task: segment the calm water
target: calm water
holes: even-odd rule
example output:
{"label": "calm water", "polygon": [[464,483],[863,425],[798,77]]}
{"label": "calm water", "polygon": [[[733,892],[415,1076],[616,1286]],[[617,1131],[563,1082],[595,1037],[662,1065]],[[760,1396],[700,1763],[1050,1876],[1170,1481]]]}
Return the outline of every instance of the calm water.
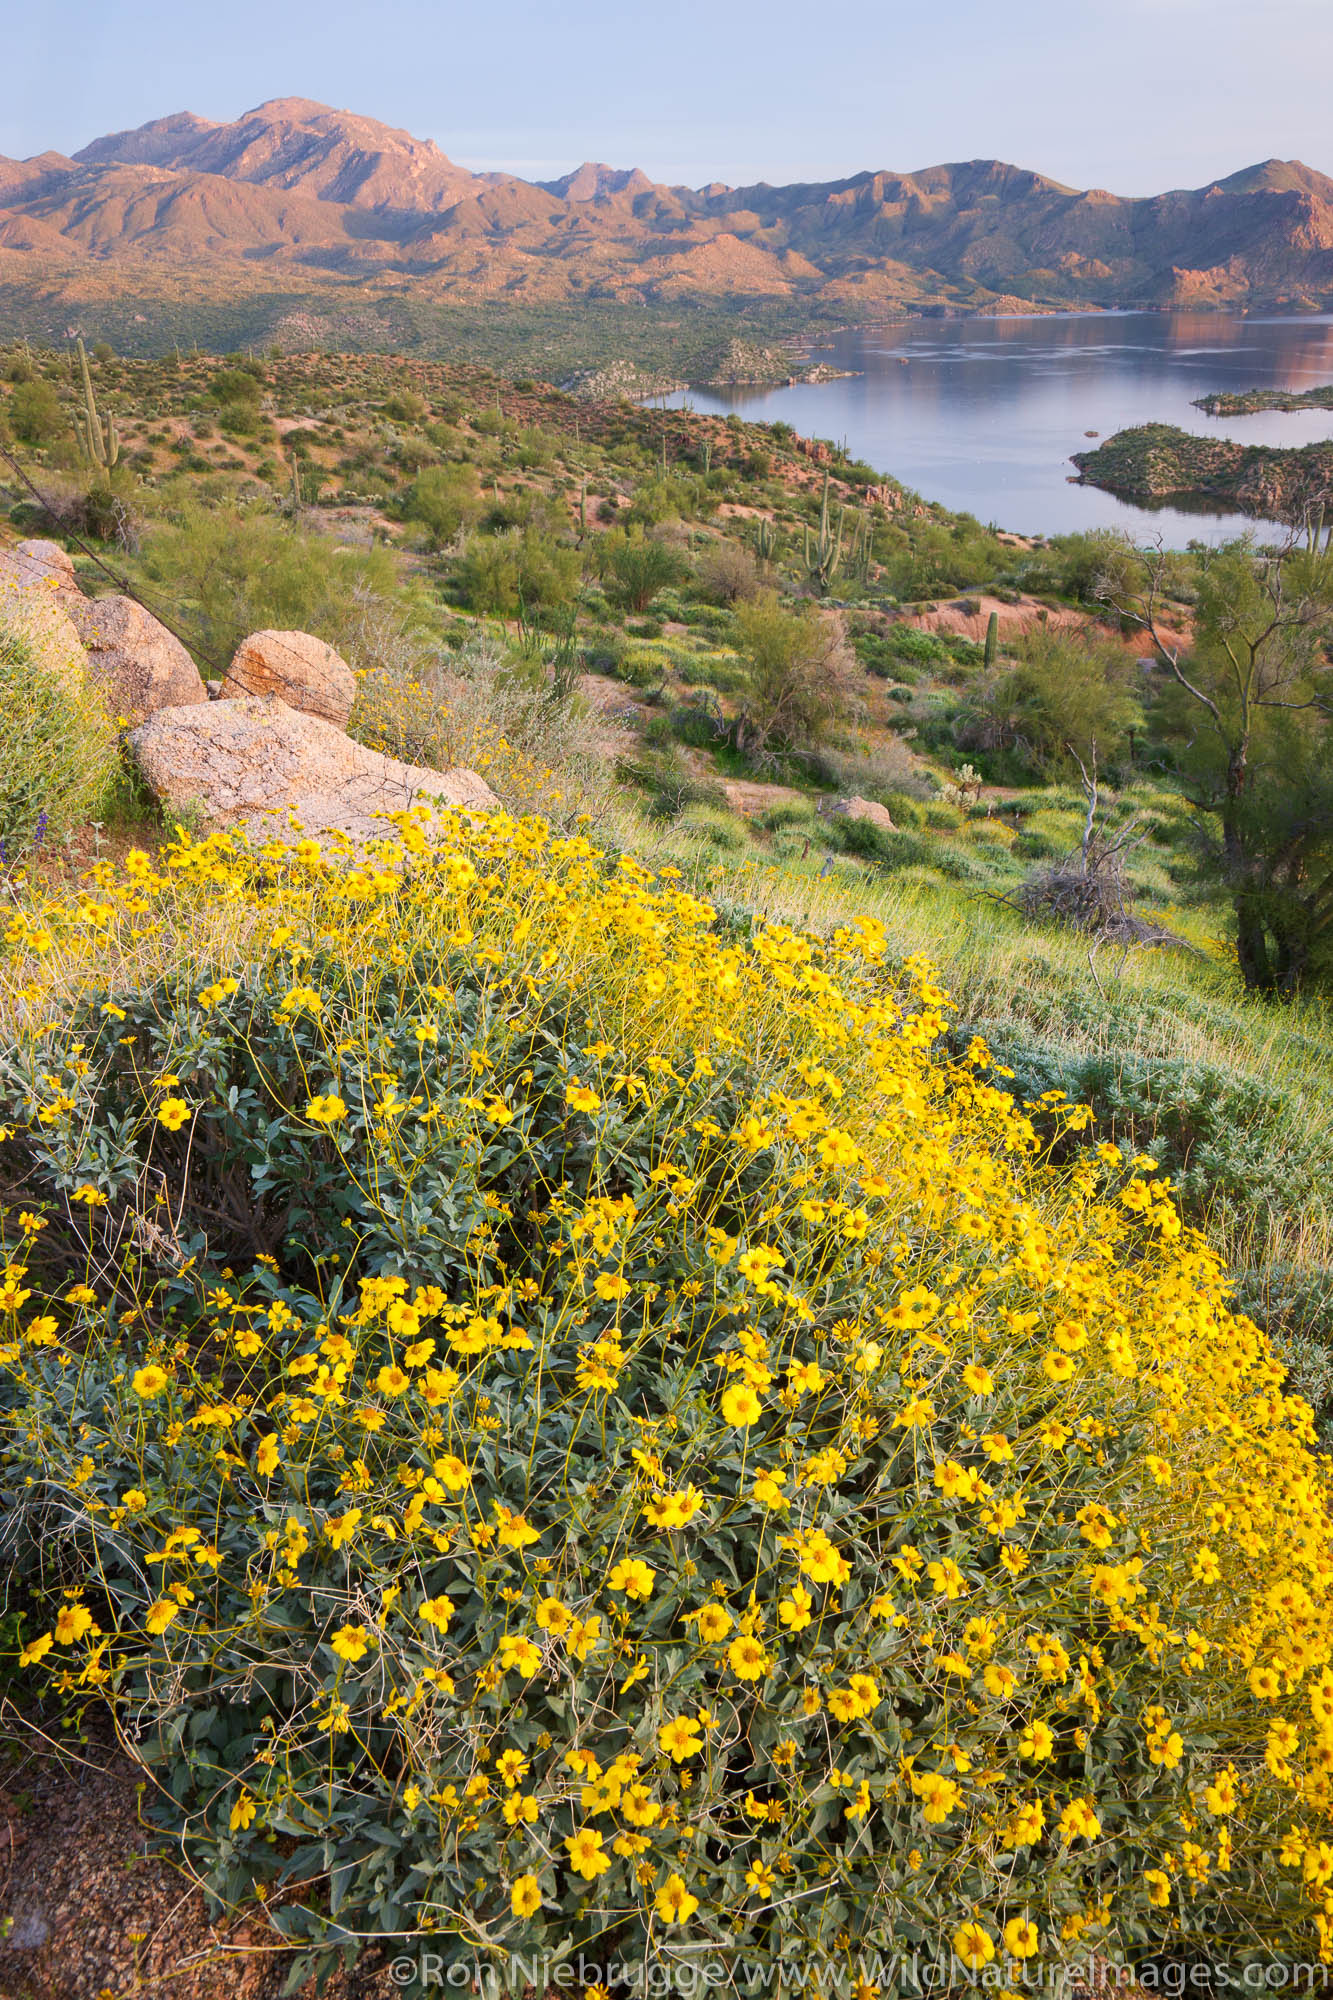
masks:
{"label": "calm water", "polygon": [[847,331],[811,349],[810,358],[858,372],[852,379],[762,392],[691,392],[674,400],[707,412],[737,411],[753,421],[787,420],[801,433],[830,439],[933,500],[1023,534],[1050,534],[1111,525],[1180,545],[1192,537],[1219,539],[1252,524],[1239,517],[1135,508],[1091,487],[1070,484],[1069,455],[1120,429],[1150,421],[1164,421],[1198,434],[1266,444],[1297,445],[1333,437],[1333,411],[1264,414],[1220,421],[1190,407],[1193,398],[1218,389],[1305,388],[1333,381],[1333,316],[1270,319],[1222,314],[1110,313],[901,322]]}

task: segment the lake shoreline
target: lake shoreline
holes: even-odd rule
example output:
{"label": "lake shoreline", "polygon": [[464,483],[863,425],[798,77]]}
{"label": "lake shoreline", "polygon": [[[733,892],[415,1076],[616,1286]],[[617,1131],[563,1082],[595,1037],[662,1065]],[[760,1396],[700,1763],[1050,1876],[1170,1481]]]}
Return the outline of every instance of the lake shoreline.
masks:
{"label": "lake shoreline", "polygon": [[1333,383],[1301,391],[1269,390],[1251,390],[1243,392],[1215,392],[1195,401],[1194,406],[1211,416],[1231,417],[1272,412],[1291,413],[1309,409],[1333,409]]}
{"label": "lake shoreline", "polygon": [[1174,501],[1218,501],[1261,522],[1297,523],[1333,484],[1333,442],[1288,449],[1193,437],[1169,425],[1149,425],[1119,433],[1092,450],[1071,455],[1082,481],[1151,505]]}
{"label": "lake shoreline", "polygon": [[[1295,393],[1333,378],[1333,316],[1158,310],[878,317],[837,332],[820,330],[798,344],[801,356],[839,370],[834,381],[771,388],[691,389],[671,398],[707,413],[789,423],[802,436],[826,440],[932,502],[1023,535],[1043,537],[1115,527],[1140,540],[1161,533],[1172,546],[1223,539],[1254,529],[1257,517],[1208,499],[1174,505],[1129,498],[1071,477],[1089,432],[1103,439],[1147,423],[1168,423],[1195,435],[1226,436],[1225,421],[1204,416],[1194,405],[1206,395],[1272,389]],[[1288,446],[1333,440],[1333,411],[1305,405],[1299,414],[1245,416],[1245,442]]]}

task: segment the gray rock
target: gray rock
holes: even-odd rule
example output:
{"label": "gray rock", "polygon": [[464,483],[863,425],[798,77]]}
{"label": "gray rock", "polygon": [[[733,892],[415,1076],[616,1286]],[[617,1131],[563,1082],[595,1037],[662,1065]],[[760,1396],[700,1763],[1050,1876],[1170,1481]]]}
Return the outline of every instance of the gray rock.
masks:
{"label": "gray rock", "polygon": [[199,814],[212,825],[243,829],[252,839],[290,841],[342,831],[359,843],[392,835],[384,817],[421,800],[485,810],[500,804],[482,778],[463,768],[443,773],[386,757],[353,741],[329,722],[293,709],[276,697],[241,697],[223,701],[159,710],[132,733],[128,743],[147,784],[170,811]]}
{"label": "gray rock", "polygon": [[241,641],[223,683],[222,698],[276,696],[296,710],[328,720],[340,728],[346,727],[357,688],[352,670],[332,646],[309,634],[297,631],[260,630]]}
{"label": "gray rock", "polygon": [[895,830],[895,824],[887,808],[880,803],[855,795],[835,799],[821,806],[820,810],[827,816],[844,816],[854,820],[867,821],[885,830]]}
{"label": "gray rock", "polygon": [[207,697],[201,676],[186,649],[162,624],[132,598],[109,596],[94,600],[80,598],[69,603],[69,611],[87,652],[93,679],[100,688],[113,719],[136,725],[158,710],[206,703]]}

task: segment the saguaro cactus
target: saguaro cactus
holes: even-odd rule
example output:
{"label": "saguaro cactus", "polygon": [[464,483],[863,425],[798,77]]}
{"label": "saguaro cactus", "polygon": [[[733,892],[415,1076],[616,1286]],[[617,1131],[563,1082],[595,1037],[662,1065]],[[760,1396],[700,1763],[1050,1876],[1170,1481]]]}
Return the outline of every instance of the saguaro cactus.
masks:
{"label": "saguaro cactus", "polygon": [[984,663],[986,670],[994,669],[998,655],[998,614],[992,610],[988,620],[985,640]]}
{"label": "saguaro cactus", "polygon": [[827,594],[839,569],[842,553],[843,513],[840,509],[836,530],[831,528],[829,512],[829,473],[825,472],[818,533],[812,544],[808,526],[805,531],[805,563],[807,574],[821,596]]}
{"label": "saguaro cactus", "polygon": [[868,514],[859,511],[854,514],[852,537],[846,565],[848,576],[863,589],[868,588],[873,551],[873,526]]}
{"label": "saguaro cactus", "polygon": [[98,409],[85,345],[80,335],[76,344],[81,369],[84,398],[83,412],[75,412],[74,422],[79,448],[89,462],[109,474],[119,460],[119,441],[114,419],[110,416],[103,417]]}

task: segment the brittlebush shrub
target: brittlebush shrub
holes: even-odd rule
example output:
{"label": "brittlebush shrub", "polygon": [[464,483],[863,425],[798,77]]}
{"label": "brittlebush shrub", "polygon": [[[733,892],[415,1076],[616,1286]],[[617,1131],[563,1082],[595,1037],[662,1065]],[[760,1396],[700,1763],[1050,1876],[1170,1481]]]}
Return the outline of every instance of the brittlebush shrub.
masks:
{"label": "brittlebush shrub", "polygon": [[956,1975],[1172,1949],[1263,1961],[1329,1955],[1333,1733],[1327,1492],[1301,1405],[1151,1165],[1108,1148],[1057,1169],[1010,1098],[984,1082],[985,1049],[942,1055],[949,1004],[924,963],[890,970],[874,924],[817,938],[758,923],[746,939],[677,883],[501,815],[336,863],[312,848],[253,861],[221,837],[100,873],[82,903],[10,923],[4,1169],[11,1190],[3,1363],[6,1554],[49,1606],[23,1657],[58,1689],[102,1690],[159,1786],[156,1808],[219,1898],[241,1904],[258,1884],[276,1926],[316,1951],[378,1934],[431,1932],[445,1957],[596,1947],[630,1960],[843,1968],[875,1946],[955,1954]]}

